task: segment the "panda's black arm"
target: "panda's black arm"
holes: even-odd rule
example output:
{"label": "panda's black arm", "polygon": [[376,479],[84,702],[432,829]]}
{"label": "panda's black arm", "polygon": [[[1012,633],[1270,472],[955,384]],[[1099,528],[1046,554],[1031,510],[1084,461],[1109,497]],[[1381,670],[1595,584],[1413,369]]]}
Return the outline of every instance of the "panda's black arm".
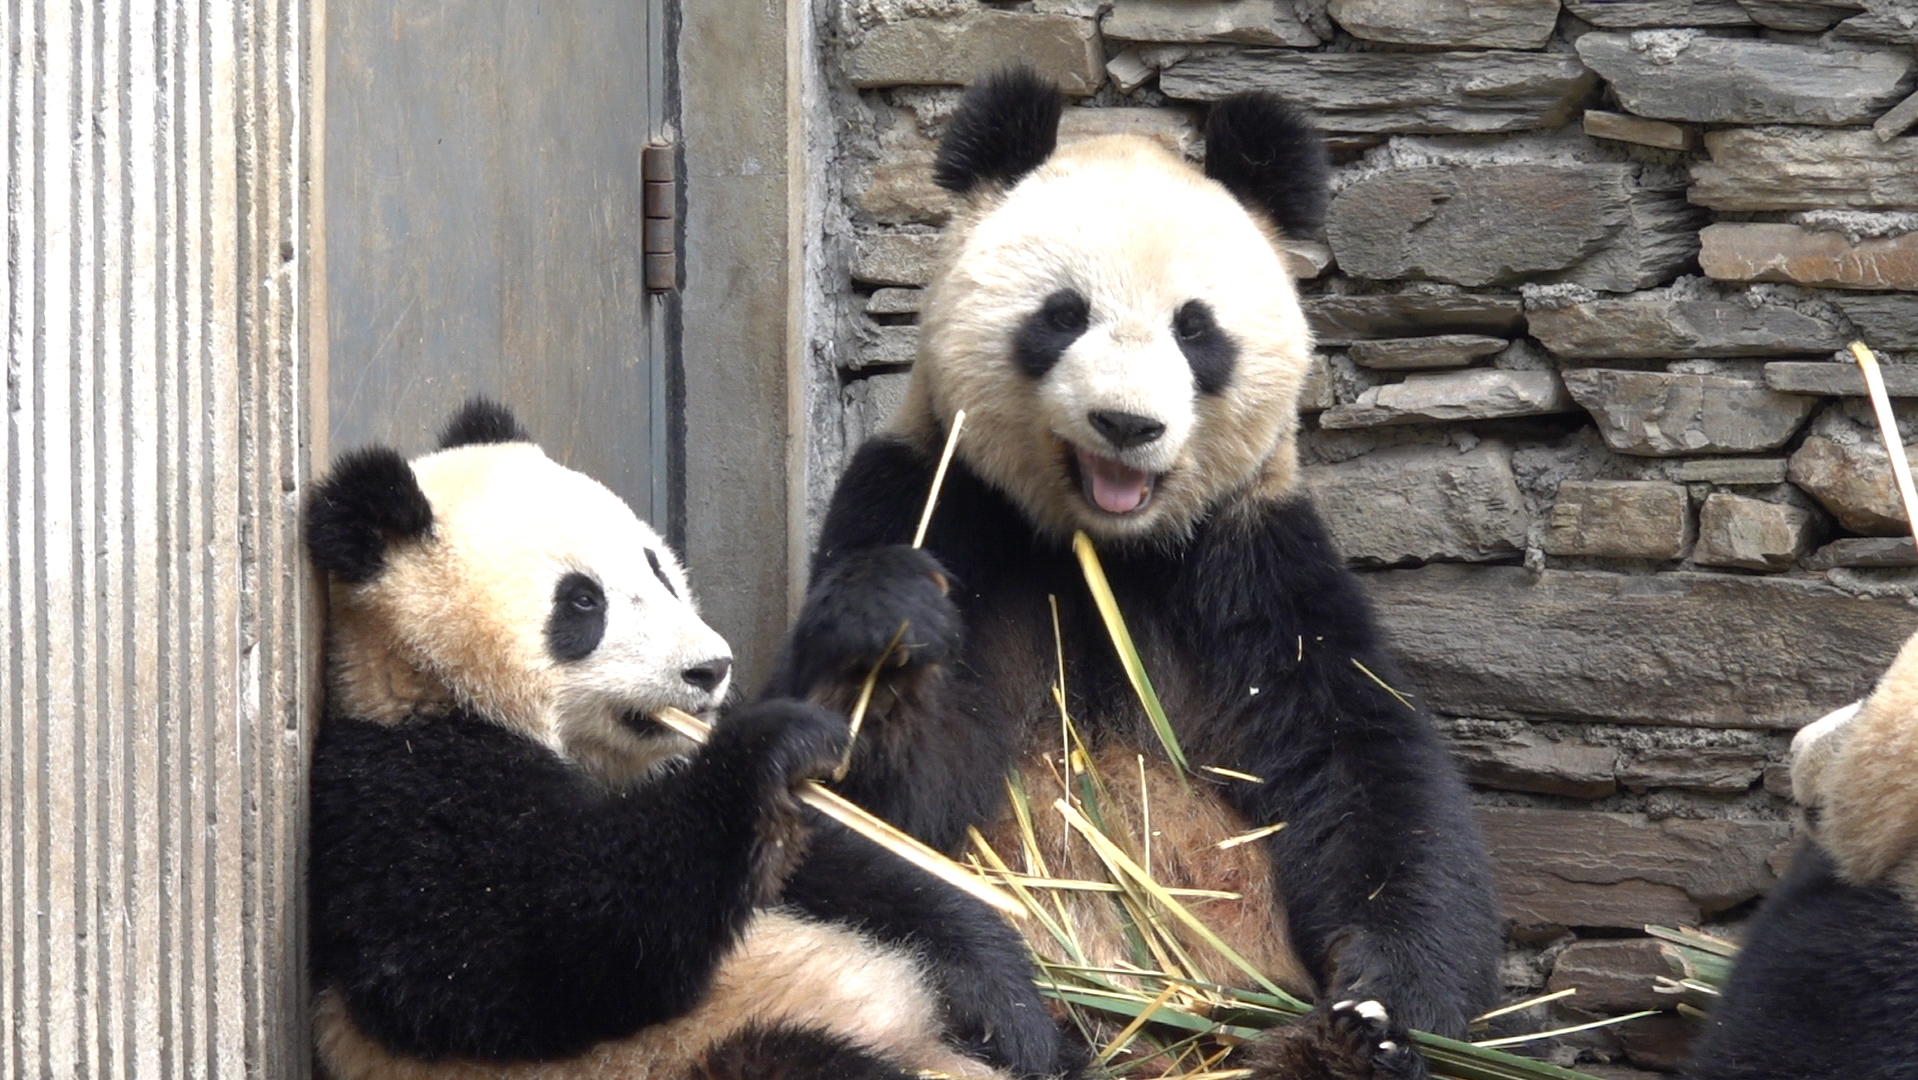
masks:
{"label": "panda's black arm", "polygon": [[1262,784],[1228,784],[1224,791],[1255,824],[1285,822],[1287,827],[1265,841],[1279,877],[1295,946],[1330,995],[1377,997],[1405,1024],[1457,1037],[1495,995],[1501,932],[1487,856],[1463,782],[1428,719],[1379,684],[1405,688],[1376,631],[1367,601],[1307,502],[1297,498],[1207,525],[1181,566],[1173,617],[1220,705],[1196,731],[1188,751],[1262,778]]}
{"label": "panda's black arm", "polygon": [[[492,1059],[558,1056],[686,1012],[698,1001],[753,908],[761,818],[769,802],[765,772],[790,767],[780,747],[755,745],[773,738],[774,715],[758,733],[726,724],[694,761],[623,796],[606,796],[541,747],[470,715],[394,727],[333,716],[325,725],[314,763],[311,874],[313,960],[316,986],[341,989],[359,1026],[390,1047],[430,1055],[457,1054]],[[815,757],[835,746],[831,719],[820,715]]]}
{"label": "panda's black arm", "polygon": [[831,822],[818,821],[808,857],[783,892],[783,901],[819,919],[853,925],[885,943],[906,946],[923,959],[923,967],[940,993],[948,1034],[972,1055],[1021,1076],[1064,1075],[1080,1064],[1038,996],[1028,952],[1018,933],[986,905]]}
{"label": "panda's black arm", "polygon": [[1002,779],[1015,751],[1015,725],[988,714],[974,676],[959,660],[966,630],[963,600],[1002,555],[991,546],[1028,534],[1013,510],[957,461],[952,466],[938,503],[926,552],[908,549],[929,493],[935,464],[902,438],[880,435],[860,448],[839,482],[817,546],[808,595],[763,695],[813,699],[849,711],[861,683],[905,625],[904,665],[887,664],[856,749],[852,771],[840,787],[847,796],[935,847],[950,850],[963,842],[965,826],[987,819],[1003,797]]}

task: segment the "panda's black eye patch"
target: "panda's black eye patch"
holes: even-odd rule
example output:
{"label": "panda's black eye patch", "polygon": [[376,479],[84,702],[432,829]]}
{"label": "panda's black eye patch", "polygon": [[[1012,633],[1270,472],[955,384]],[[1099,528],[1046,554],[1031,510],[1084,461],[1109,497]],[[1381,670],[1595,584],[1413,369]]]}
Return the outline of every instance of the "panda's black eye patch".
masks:
{"label": "panda's black eye patch", "polygon": [[562,577],[555,589],[545,633],[549,653],[558,661],[567,662],[583,659],[596,649],[604,635],[607,618],[605,593],[600,584],[585,573],[573,572]]}
{"label": "panda's black eye patch", "polygon": [[1013,343],[1014,360],[1027,376],[1035,379],[1043,377],[1058,361],[1066,350],[1083,334],[1089,325],[1090,309],[1086,298],[1073,289],[1061,289],[1049,295],[1040,307],[1025,318],[1016,332]]}
{"label": "panda's black eye patch", "polygon": [[1238,349],[1235,341],[1217,322],[1210,307],[1201,300],[1191,300],[1180,307],[1173,317],[1173,328],[1176,340],[1193,371],[1198,387],[1202,393],[1211,395],[1220,393],[1230,384],[1235,366]]}
{"label": "panda's black eye patch", "polygon": [[677,599],[678,595],[673,584],[665,572],[657,555],[652,549],[646,549],[645,554],[648,563],[657,578],[671,595]]}

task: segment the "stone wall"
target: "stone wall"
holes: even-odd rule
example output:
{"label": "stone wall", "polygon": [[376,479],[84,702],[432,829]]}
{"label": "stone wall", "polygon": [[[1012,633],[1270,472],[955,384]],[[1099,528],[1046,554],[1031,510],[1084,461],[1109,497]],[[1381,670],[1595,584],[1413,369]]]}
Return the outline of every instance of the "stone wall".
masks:
{"label": "stone wall", "polygon": [[[832,140],[816,337],[815,513],[841,454],[878,426],[898,398],[915,350],[914,310],[950,203],[927,176],[933,147],[962,82],[1015,57],[1036,65],[1074,95],[1064,135],[1140,130],[1192,155],[1204,103],[1249,86],[1276,89],[1311,109],[1328,135],[1339,171],[1325,233],[1294,245],[1320,363],[1306,400],[1305,476],[1345,553],[1365,574],[1411,680],[1440,719],[1478,790],[1513,931],[1506,983],[1513,995],[1578,985],[1555,1020],[1660,1004],[1649,978],[1662,969],[1645,922],[1736,928],[1788,858],[1792,835],[1784,757],[1791,728],[1859,695],[1917,622],[1918,566],[1859,377],[1840,350],[1855,337],[1879,350],[1893,395],[1918,397],[1918,135],[1918,6],[1902,0],[1075,0],[823,0],[822,62]],[[1552,1053],[1622,1077],[1678,1066],[1687,1022],[1669,1015],[1558,1046]]]}

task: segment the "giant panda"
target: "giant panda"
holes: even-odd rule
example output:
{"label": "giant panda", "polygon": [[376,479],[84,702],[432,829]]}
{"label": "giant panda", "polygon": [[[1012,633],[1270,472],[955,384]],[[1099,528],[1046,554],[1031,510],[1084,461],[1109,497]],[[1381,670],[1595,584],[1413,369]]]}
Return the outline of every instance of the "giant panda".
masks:
{"label": "giant panda", "polygon": [[1918,641],[1909,639],[1867,699],[1806,726],[1792,741],[1792,795],[1801,808],[1806,835],[1785,878],[1769,894],[1749,927],[1725,988],[1695,1045],[1691,1075],[1699,1080],[1918,1080]]}
{"label": "giant panda", "polygon": [[331,577],[325,708],[311,770],[310,936],[318,1065],[331,1080],[428,1080],[725,1077],[896,1080],[925,1071],[978,1078],[1051,1073],[1071,1061],[1032,986],[1030,965],[1017,935],[986,907],[823,820],[807,821],[791,794],[795,782],[829,773],[847,739],[846,719],[802,702],[771,700],[721,716],[709,743],[698,748],[647,718],[664,705],[714,717],[732,682],[728,645],[700,619],[684,573],[668,546],[604,486],[551,460],[501,407],[478,400],[454,416],[436,452],[408,461],[386,446],[348,453],[310,496],[304,526],[310,557]]}
{"label": "giant panda", "polygon": [[[922,299],[919,351],[900,413],[852,457],[834,492],[813,557],[809,589],[772,689],[845,707],[883,656],[888,657],[843,790],[931,844],[956,851],[977,826],[1001,853],[1017,852],[1004,785],[1011,768],[1031,793],[1060,793],[1062,721],[1052,696],[1062,654],[1067,706],[1106,777],[1131,777],[1142,753],[1150,775],[1113,785],[1114,813],[1137,825],[1150,809],[1152,870],[1163,883],[1239,892],[1202,910],[1240,955],[1321,1006],[1308,1021],[1227,1062],[1270,1077],[1313,1074],[1302,1062],[1327,1061],[1341,1075],[1419,1075],[1404,1025],[1457,1037],[1495,999],[1502,942],[1488,861],[1464,784],[1427,718],[1386,687],[1403,687],[1364,598],[1302,490],[1296,467],[1297,401],[1313,343],[1278,245],[1319,223],[1330,171],[1321,142],[1301,116],[1270,94],[1246,94],[1218,103],[1207,120],[1203,171],[1144,137],[1112,136],[1055,146],[1063,99],[1032,73],[1015,70],[982,81],[963,96],[935,157],[935,180],[964,199],[945,236],[941,266]],[[1076,530],[1091,537],[1190,764],[1237,771],[1176,776],[1117,661],[1070,545]],[[1095,864],[1056,820],[1037,831],[1053,875],[1099,877]],[[909,547],[949,430],[960,409],[967,416],[922,549]],[[1119,968],[1132,957],[1110,919],[1086,948],[1095,967]],[[1283,821],[1277,834],[1221,852],[1215,841]],[[1079,905],[1085,922],[1112,908],[1093,895]],[[1034,813],[1050,813],[1051,796],[1033,795]],[[1196,937],[1188,950],[1218,960]]]}

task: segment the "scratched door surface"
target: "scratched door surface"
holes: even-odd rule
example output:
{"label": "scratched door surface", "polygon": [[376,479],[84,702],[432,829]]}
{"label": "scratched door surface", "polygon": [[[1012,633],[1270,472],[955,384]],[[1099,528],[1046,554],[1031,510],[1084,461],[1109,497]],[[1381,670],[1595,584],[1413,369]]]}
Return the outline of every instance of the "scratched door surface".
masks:
{"label": "scratched door surface", "polygon": [[331,451],[378,440],[419,451],[453,408],[470,394],[486,393],[508,403],[551,454],[609,484],[644,516],[666,525],[665,307],[645,293],[640,275],[641,147],[659,130],[660,0],[570,0],[564,4],[481,0],[328,0],[325,160]]}

